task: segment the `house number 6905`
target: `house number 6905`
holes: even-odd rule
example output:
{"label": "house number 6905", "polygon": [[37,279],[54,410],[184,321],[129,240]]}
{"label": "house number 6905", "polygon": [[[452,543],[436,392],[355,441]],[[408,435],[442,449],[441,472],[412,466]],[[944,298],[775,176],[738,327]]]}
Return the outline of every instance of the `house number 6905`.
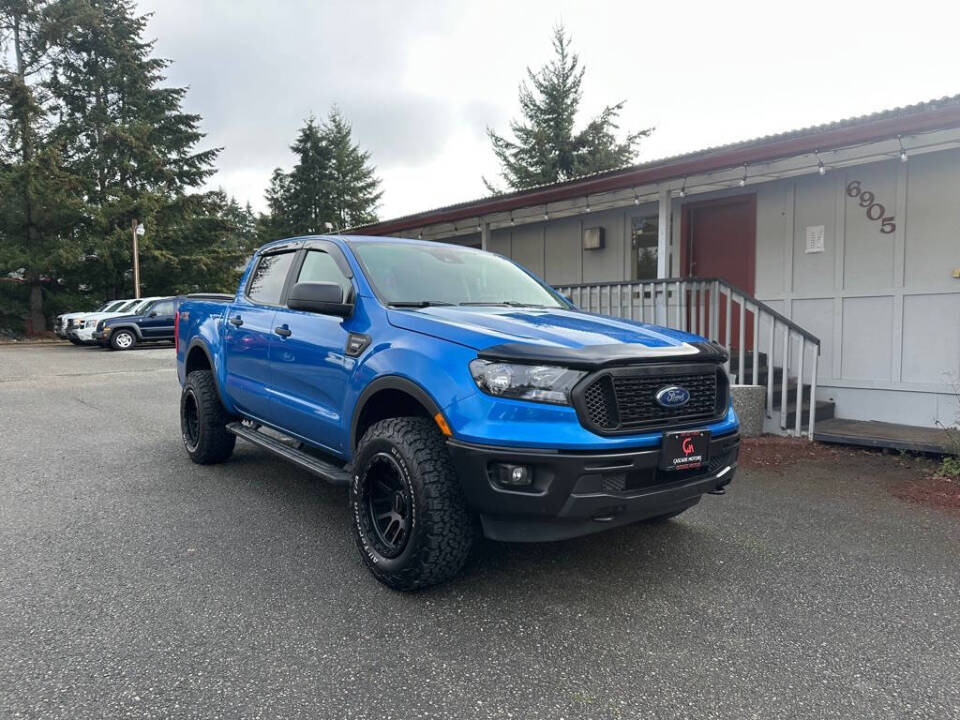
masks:
{"label": "house number 6905", "polygon": [[885,216],[886,209],[883,204],[876,202],[875,194],[871,191],[862,189],[860,180],[853,180],[846,187],[846,195],[852,198],[858,198],[859,205],[865,209],[866,215],[869,220],[881,222],[880,233],[889,234],[895,232],[896,228],[895,220],[895,216]]}

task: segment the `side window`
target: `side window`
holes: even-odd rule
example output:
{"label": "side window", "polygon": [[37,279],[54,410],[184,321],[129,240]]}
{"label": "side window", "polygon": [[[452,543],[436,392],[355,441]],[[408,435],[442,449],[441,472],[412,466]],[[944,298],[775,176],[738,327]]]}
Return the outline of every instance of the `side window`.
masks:
{"label": "side window", "polygon": [[339,284],[343,291],[345,299],[349,297],[352,287],[350,281],[342,272],[334,259],[326,252],[318,250],[309,250],[305,257],[298,277],[296,282],[327,282]]}
{"label": "side window", "polygon": [[174,313],[174,304],[172,300],[165,300],[156,303],[151,307],[151,312],[155,312],[159,316],[172,316]]}
{"label": "side window", "polygon": [[272,254],[261,257],[248,282],[246,292],[247,296],[255,302],[272,305],[279,304],[285,280],[295,254],[294,251]]}

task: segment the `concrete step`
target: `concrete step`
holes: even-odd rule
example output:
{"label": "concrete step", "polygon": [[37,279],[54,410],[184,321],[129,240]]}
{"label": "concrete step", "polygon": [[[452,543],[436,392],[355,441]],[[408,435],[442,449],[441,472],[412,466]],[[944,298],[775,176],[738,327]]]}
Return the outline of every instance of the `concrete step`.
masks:
{"label": "concrete step", "polygon": [[[815,407],[815,419],[817,424],[833,418],[835,411],[835,402],[821,400],[816,402]],[[796,421],[796,403],[789,403],[787,406],[786,425],[787,429],[794,428]],[[801,423],[801,427],[807,427],[809,415],[809,403],[806,398],[802,406]],[[774,419],[779,420],[779,409],[775,409],[774,414]]]}

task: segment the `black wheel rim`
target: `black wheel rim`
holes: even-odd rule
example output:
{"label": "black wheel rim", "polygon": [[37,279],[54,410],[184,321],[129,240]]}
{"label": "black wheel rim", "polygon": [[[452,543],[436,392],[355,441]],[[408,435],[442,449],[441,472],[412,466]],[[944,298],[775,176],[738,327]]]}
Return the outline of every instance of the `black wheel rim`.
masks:
{"label": "black wheel rim", "polygon": [[187,391],[184,397],[182,415],[182,424],[184,439],[189,450],[194,450],[197,446],[199,439],[199,425],[198,410],[195,396],[192,391]]}
{"label": "black wheel rim", "polygon": [[374,548],[384,557],[393,558],[402,553],[407,544],[412,524],[412,505],[409,490],[396,460],[386,453],[379,453],[370,460],[366,470],[364,480],[365,500],[364,504],[369,526],[372,531]]}

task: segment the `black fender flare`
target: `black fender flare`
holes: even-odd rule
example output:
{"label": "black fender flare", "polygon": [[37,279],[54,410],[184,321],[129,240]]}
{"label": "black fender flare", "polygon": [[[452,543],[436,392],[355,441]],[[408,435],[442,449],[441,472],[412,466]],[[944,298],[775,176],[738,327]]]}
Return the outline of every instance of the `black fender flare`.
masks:
{"label": "black fender flare", "polygon": [[378,392],[384,390],[398,390],[407,393],[423,405],[432,417],[441,412],[440,408],[429,394],[419,385],[409,379],[394,375],[380,376],[367,385],[358,398],[353,411],[350,434],[350,446],[351,450],[355,449],[359,440],[357,436],[358,423],[364,408],[370,398]]}
{"label": "black fender flare", "polygon": [[187,373],[186,367],[188,358],[195,349],[199,347],[206,357],[211,371],[214,377],[214,385],[220,401],[226,407],[223,401],[220,384],[217,371],[217,367],[213,359],[213,356],[206,342],[198,337],[194,337],[190,342],[184,354],[184,382],[186,381]]}

